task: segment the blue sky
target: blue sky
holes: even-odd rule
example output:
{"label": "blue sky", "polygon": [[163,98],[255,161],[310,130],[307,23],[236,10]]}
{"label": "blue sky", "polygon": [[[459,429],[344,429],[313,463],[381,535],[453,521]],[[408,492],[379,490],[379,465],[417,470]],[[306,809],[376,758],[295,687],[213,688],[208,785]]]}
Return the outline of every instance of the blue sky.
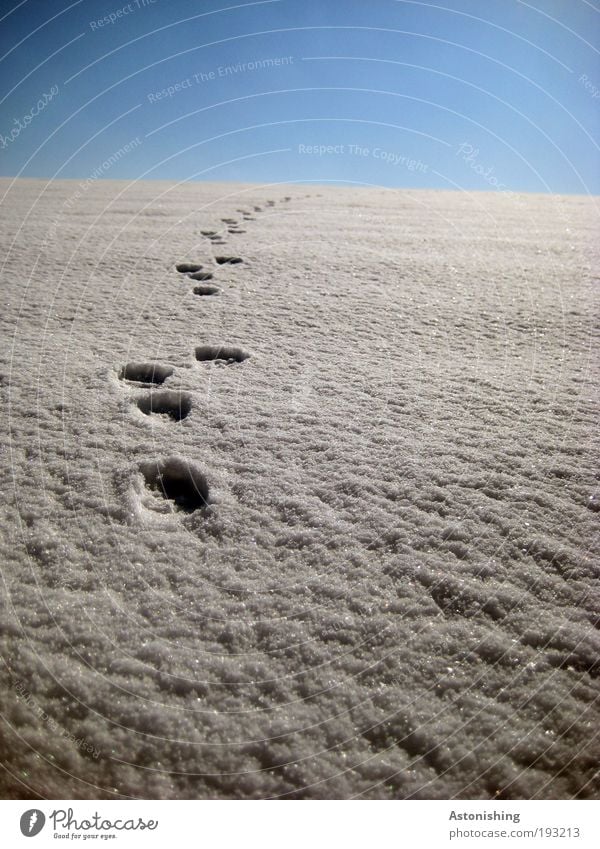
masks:
{"label": "blue sky", "polygon": [[253,182],[310,181],[393,187],[600,194],[598,131],[600,100],[600,13],[589,0],[440,0],[439,4],[398,0],[279,0],[237,4],[231,0],[145,0],[49,0],[0,3],[0,175],[81,179],[93,176],[112,179],[229,180]]}

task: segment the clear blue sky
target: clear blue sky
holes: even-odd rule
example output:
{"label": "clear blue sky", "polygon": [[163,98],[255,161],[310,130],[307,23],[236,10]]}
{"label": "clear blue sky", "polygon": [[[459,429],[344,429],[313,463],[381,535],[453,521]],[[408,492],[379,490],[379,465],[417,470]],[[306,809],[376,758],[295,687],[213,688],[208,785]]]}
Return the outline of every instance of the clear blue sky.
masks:
{"label": "clear blue sky", "polygon": [[134,179],[347,182],[394,187],[494,190],[599,194],[600,20],[597,0],[439,0],[439,4],[401,0],[280,0],[236,4],[228,0],[45,0],[3,0],[0,6],[0,174],[25,177]]}

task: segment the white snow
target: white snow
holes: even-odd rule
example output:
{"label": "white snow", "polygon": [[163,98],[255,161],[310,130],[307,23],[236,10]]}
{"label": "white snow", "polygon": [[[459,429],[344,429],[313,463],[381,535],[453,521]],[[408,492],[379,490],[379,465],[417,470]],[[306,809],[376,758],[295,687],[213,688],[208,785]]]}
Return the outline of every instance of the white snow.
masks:
{"label": "white snow", "polygon": [[[82,190],[76,182],[0,181],[4,296],[0,387],[7,426],[2,430],[2,794],[18,798],[597,798],[599,623],[597,524],[597,360],[594,349],[599,279],[592,263],[597,214],[594,198],[280,186],[98,182]],[[189,275],[211,274],[217,297],[199,297]]]}

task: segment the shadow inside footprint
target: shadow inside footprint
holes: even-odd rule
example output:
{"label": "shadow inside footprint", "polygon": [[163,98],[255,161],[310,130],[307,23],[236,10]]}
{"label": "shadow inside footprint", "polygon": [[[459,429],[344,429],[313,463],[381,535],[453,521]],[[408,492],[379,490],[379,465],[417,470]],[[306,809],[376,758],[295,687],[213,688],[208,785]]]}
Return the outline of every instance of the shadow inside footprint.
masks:
{"label": "shadow inside footprint", "polygon": [[139,383],[159,385],[163,383],[174,371],[173,367],[164,366],[154,363],[127,363],[121,370],[119,375],[120,379]]}
{"label": "shadow inside footprint", "polygon": [[178,263],[176,266],[176,270],[181,273],[198,272],[202,269],[203,265],[196,263]]}
{"label": "shadow inside footprint", "polygon": [[188,416],[192,408],[192,400],[189,394],[175,391],[165,390],[164,391],[152,392],[145,396],[138,398],[136,403],[141,412],[147,415],[153,414],[165,414],[175,421],[180,421]]}
{"label": "shadow inside footprint", "polygon": [[213,279],[213,274],[209,272],[204,272],[200,271],[200,272],[191,273],[187,275],[190,279],[198,281],[204,281]]}
{"label": "shadow inside footprint", "polygon": [[249,358],[251,356],[242,349],[236,346],[208,345],[202,345],[195,348],[195,356],[198,361],[225,361],[229,363],[240,363]]}
{"label": "shadow inside footprint", "polygon": [[226,256],[215,256],[215,260],[219,265],[226,264],[234,264],[241,263],[244,261],[240,257]]}
{"label": "shadow inside footprint", "polygon": [[209,285],[200,285],[193,288],[193,292],[197,295],[202,296],[219,295],[221,290],[217,286]]}
{"label": "shadow inside footprint", "polygon": [[190,513],[208,506],[209,488],[205,475],[195,466],[179,457],[172,457],[167,459],[147,462],[140,465],[140,470],[149,489],[157,491],[167,499],[173,501],[177,509],[183,512]]}

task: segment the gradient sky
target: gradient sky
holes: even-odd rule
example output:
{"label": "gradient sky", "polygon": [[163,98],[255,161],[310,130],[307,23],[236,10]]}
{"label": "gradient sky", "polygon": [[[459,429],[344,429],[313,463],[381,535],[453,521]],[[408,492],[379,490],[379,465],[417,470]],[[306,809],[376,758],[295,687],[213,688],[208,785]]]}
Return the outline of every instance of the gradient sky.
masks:
{"label": "gradient sky", "polygon": [[[598,115],[600,106],[599,11],[587,0],[440,0],[439,4],[398,0],[280,0],[226,5],[222,0],[78,0],[4,2],[0,3],[0,175],[25,177],[196,180],[232,180],[250,182],[315,181],[400,187],[599,194]],[[244,69],[244,64],[283,59],[281,64]],[[157,93],[179,83],[182,89],[161,98]],[[102,26],[97,21],[112,14],[118,17]],[[135,139],[140,140],[126,153],[121,148]],[[38,113],[36,105],[45,94],[47,101]]]}

